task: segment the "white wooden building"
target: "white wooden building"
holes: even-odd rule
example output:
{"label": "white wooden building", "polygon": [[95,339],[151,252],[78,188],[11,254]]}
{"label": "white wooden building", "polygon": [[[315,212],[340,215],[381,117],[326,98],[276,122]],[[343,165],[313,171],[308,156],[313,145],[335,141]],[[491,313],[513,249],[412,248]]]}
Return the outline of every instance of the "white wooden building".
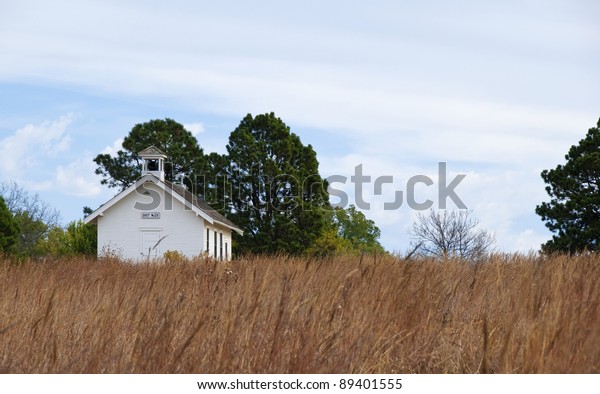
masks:
{"label": "white wooden building", "polygon": [[84,219],[85,223],[97,223],[98,239],[98,256],[112,254],[136,261],[144,261],[162,257],[166,251],[177,251],[190,258],[202,255],[224,260],[231,260],[232,230],[243,236],[242,230],[183,186],[165,180],[164,171],[165,154],[158,149],[152,146],[139,153],[143,164],[141,177],[132,185],[118,194]]}

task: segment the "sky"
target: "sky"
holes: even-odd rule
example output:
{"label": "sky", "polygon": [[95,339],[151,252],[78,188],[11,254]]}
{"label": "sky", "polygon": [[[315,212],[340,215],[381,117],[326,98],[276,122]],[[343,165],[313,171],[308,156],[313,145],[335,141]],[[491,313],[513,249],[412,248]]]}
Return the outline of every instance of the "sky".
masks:
{"label": "sky", "polygon": [[[195,135],[204,151],[224,153],[228,137],[246,114],[276,113],[306,143],[316,150],[322,176],[342,175],[348,182],[331,185],[347,194],[349,204],[361,199],[370,205],[362,211],[382,229],[381,243],[389,250],[401,253],[410,248],[408,229],[419,212],[404,202],[398,209],[383,208],[402,190],[406,199],[408,179],[418,174],[430,177],[435,184],[415,186],[415,201],[433,200],[435,209],[440,206],[438,163],[446,163],[448,184],[458,175],[466,175],[453,190],[486,230],[495,235],[499,251],[534,251],[551,235],[534,211],[537,204],[549,200],[539,173],[562,163],[570,146],[577,143],[600,118],[600,3],[596,1],[347,1],[86,1],[0,1],[0,182],[16,182],[60,211],[63,223],[81,218],[83,206],[97,207],[118,192],[101,185],[93,158],[100,153],[115,153],[133,125],[155,119],[173,118]],[[350,180],[359,165],[371,179],[358,197]],[[385,176],[387,181],[376,194],[374,179]],[[457,208],[449,200],[447,208]]]}

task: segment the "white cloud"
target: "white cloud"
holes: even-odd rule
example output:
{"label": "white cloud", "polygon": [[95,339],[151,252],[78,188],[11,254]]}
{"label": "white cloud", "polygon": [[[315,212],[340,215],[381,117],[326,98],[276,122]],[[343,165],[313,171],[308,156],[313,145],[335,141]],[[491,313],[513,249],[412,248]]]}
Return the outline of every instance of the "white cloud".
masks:
{"label": "white cloud", "polygon": [[541,245],[549,240],[550,238],[549,234],[543,235],[537,232],[533,229],[527,229],[517,234],[514,240],[514,244],[515,246],[513,250],[517,250],[523,252],[535,251],[539,251]]}
{"label": "white cloud", "polygon": [[[539,217],[534,212],[535,206],[546,199],[543,183],[539,175],[540,171],[534,168],[525,169],[497,164],[484,169],[474,170],[464,163],[451,163],[447,164],[447,185],[459,174],[467,175],[454,190],[459,197],[480,221],[480,227],[496,235],[498,250],[527,252],[533,249],[538,249],[541,243],[550,237]],[[337,174],[347,177],[346,184],[336,183],[332,185],[336,190],[345,192],[348,197],[348,204],[356,204],[355,195],[355,186],[350,179],[357,165],[363,164],[363,175],[372,177],[370,181],[362,186],[362,199],[370,204],[370,208],[364,211],[365,215],[376,222],[382,231],[382,241],[390,250],[404,251],[409,247],[410,241],[408,231],[418,212],[410,208],[407,203],[407,180],[414,175],[425,175],[432,179],[434,184],[428,187],[424,185],[417,185],[415,198],[416,202],[423,202],[427,199],[433,200],[435,210],[439,207],[438,189],[439,185],[438,163],[434,161],[406,162],[403,158],[371,155],[352,154],[341,157],[324,156],[320,158],[322,175],[327,176]],[[394,183],[383,186],[383,196],[374,195],[374,183],[378,176],[393,176]],[[395,191],[402,191],[403,196],[402,206],[395,210],[384,210],[384,203],[393,201]],[[453,209],[454,205],[451,200],[447,200],[447,208]],[[339,199],[333,196],[332,202],[337,203]]]}
{"label": "white cloud", "polygon": [[99,179],[94,173],[95,168],[91,154],[87,153],[84,156],[66,165],[61,165],[57,166],[55,180],[57,189],[63,194],[80,197],[94,197],[100,195],[103,190],[100,185]]}
{"label": "white cloud", "polygon": [[116,156],[116,155],[119,150],[123,150],[123,146],[122,146],[124,139],[122,138],[118,138],[120,139],[115,140],[111,146],[107,146],[103,149],[101,153],[104,154],[108,154],[111,156]]}
{"label": "white cloud", "polygon": [[[61,163],[70,152],[73,140],[67,132],[67,128],[74,121],[74,116],[69,114],[60,117],[53,121],[46,121],[39,124],[29,124],[18,130],[11,135],[0,140],[0,166],[2,170],[2,179],[13,180],[30,191],[52,193],[82,197],[90,197],[99,195],[102,191],[98,177],[94,173],[95,169],[91,154],[87,152],[83,153],[80,157],[66,165]],[[107,149],[113,149],[121,144],[115,140],[115,144]],[[50,171],[55,168],[54,174]]]}
{"label": "white cloud", "polygon": [[[191,8],[176,17],[177,26],[164,18],[164,14],[177,15],[176,7],[162,7],[154,13],[132,3],[102,5],[84,4],[80,13],[85,17],[69,21],[68,16],[78,12],[73,9],[63,10],[36,6],[32,13],[49,13],[66,22],[47,24],[45,17],[36,25],[25,30],[17,22],[26,16],[26,6],[6,22],[8,31],[0,41],[0,48],[11,54],[4,66],[0,65],[0,76],[19,79],[21,74],[55,82],[88,87],[105,92],[141,96],[156,95],[177,98],[196,108],[239,116],[241,109],[256,112],[273,110],[303,124],[358,133],[371,132],[395,132],[399,128],[418,130],[436,128],[499,132],[517,126],[530,129],[537,126],[573,124],[588,115],[584,108],[573,114],[562,107],[536,108],[528,103],[533,98],[541,102],[573,92],[573,85],[590,87],[599,81],[587,68],[580,70],[581,65],[549,61],[545,58],[516,57],[511,51],[520,48],[518,54],[532,52],[544,43],[554,48],[559,30],[564,49],[583,42],[589,45],[579,50],[587,54],[597,44],[582,39],[598,29],[578,29],[588,24],[559,21],[560,29],[551,29],[551,12],[546,11],[541,19],[529,18],[532,8],[513,17],[521,31],[506,31],[507,22],[481,10],[463,10],[454,18],[433,13],[417,24],[409,14],[427,15],[420,7],[394,7],[389,11],[402,25],[380,12],[369,12],[363,16],[371,29],[366,32],[345,24],[335,25],[323,24],[308,30],[301,24],[258,14],[254,16],[269,23],[258,23],[254,17],[250,28],[238,14],[214,7]],[[115,29],[105,30],[102,20],[109,15]],[[499,8],[506,17],[514,4]],[[194,40],[181,39],[180,27],[185,24],[185,36]],[[403,34],[408,27],[416,36],[411,39]],[[500,45],[484,45],[482,36]],[[159,17],[162,28],[157,30],[152,27]],[[131,23],[129,15],[144,15]],[[531,30],[535,30],[535,41],[529,42]],[[439,4],[449,14],[458,12]],[[576,99],[569,108],[581,108]],[[223,20],[229,28],[222,32]],[[454,37],[450,46],[446,36]],[[88,28],[79,30],[84,21]]]}
{"label": "white cloud", "polygon": [[47,121],[37,125],[29,124],[18,130],[13,134],[0,140],[0,165],[6,178],[15,178],[21,175],[27,170],[43,164],[44,160],[50,157],[54,157],[58,154],[64,152],[69,148],[71,141],[70,136],[66,134],[66,128],[73,120],[73,115],[65,115],[54,121]]}
{"label": "white cloud", "polygon": [[16,183],[20,186],[25,188],[27,190],[34,192],[42,192],[52,190],[54,186],[54,182],[52,180],[38,181],[33,181],[25,179],[19,179]]}
{"label": "white cloud", "polygon": [[[468,173],[459,191],[485,227],[495,232],[503,247],[520,249],[539,241],[540,233],[533,225],[516,225],[536,217],[532,210],[544,197],[539,170],[558,164],[567,150],[596,121],[598,74],[598,25],[592,17],[599,7],[593,3],[554,2],[545,7],[508,1],[498,5],[448,5],[439,1],[433,8],[407,4],[376,7],[309,2],[302,7],[239,4],[232,8],[211,4],[183,8],[167,3],[150,8],[126,1],[96,3],[82,2],[68,6],[52,3],[31,5],[18,1],[0,15],[0,51],[5,55],[0,65],[0,81],[38,83],[94,92],[100,95],[160,103],[159,108],[183,108],[197,114],[233,116],[273,111],[287,122],[345,140],[348,151],[319,156],[324,174],[345,173],[348,177],[360,162],[371,175],[393,175],[398,182],[385,187],[386,193],[405,189],[407,178],[416,174],[436,175],[437,161],[448,161],[449,170]],[[14,177],[68,149],[72,141],[64,131],[71,119],[67,118],[24,128],[0,141],[0,164],[4,173]],[[374,208],[367,214],[379,223],[390,246],[403,249],[412,212],[404,208],[392,213],[378,209],[389,197],[364,193]],[[57,165],[56,182],[65,190],[82,196],[96,193],[92,180],[73,163]],[[227,136],[213,136],[208,130],[200,144],[208,151],[223,151]],[[196,136],[204,132],[204,124],[195,122],[184,126]],[[101,152],[113,155],[123,146],[120,138]],[[347,184],[343,189],[351,196],[354,188]],[[106,29],[105,21],[111,19],[111,29]],[[89,163],[79,162],[90,173]]]}
{"label": "white cloud", "polygon": [[193,123],[189,123],[183,124],[184,128],[189,131],[195,136],[197,136],[205,131],[205,129],[203,123],[199,122],[195,122]]}

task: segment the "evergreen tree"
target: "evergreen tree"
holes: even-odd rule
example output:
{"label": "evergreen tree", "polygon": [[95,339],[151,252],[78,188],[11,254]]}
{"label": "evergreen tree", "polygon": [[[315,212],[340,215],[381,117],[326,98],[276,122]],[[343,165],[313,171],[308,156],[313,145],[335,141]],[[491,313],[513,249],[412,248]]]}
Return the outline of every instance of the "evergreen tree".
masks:
{"label": "evergreen tree", "polygon": [[0,195],[0,254],[11,252],[15,244],[17,243],[20,232],[18,225],[12,214],[8,208],[3,197]]}
{"label": "evergreen tree", "polygon": [[295,254],[329,254],[319,249],[341,253],[347,251],[375,252],[384,250],[377,241],[379,229],[354,208],[331,210],[326,181],[320,177],[316,154],[311,145],[304,145],[282,120],[272,113],[255,116],[248,114],[230,135],[226,155],[214,153],[205,156],[193,135],[180,124],[170,119],[149,121],[135,126],[124,140],[122,148],[115,157],[100,153],[94,160],[98,165],[96,173],[103,176],[101,183],[124,190],[140,177],[140,160],[137,153],[153,144],[169,157],[165,177],[170,181],[177,172],[186,174],[194,192],[201,195],[214,208],[220,211],[244,230],[244,237],[233,236],[237,253],[268,253],[280,252]]}
{"label": "evergreen tree", "polygon": [[572,253],[577,253],[584,250],[593,251],[599,250],[600,242],[600,118],[596,127],[590,128],[585,138],[580,141],[578,145],[572,146],[565,157],[566,163],[550,170],[545,170],[540,174],[547,186],[546,190],[550,197],[550,201],[542,203],[536,207],[536,212],[546,223],[546,227],[554,233],[551,240],[542,245],[542,251],[549,253],[557,251]]}
{"label": "evergreen tree", "polygon": [[255,116],[248,114],[231,134],[227,148],[228,154],[227,177],[231,184],[231,188],[226,197],[227,216],[244,230],[244,236],[235,238],[237,248],[240,252],[267,253],[280,252],[296,254],[303,253],[314,244],[325,228],[326,224],[326,212],[330,208],[326,182],[319,176],[317,156],[311,145],[304,146],[299,137],[280,119],[271,113]]}
{"label": "evergreen tree", "polygon": [[155,120],[135,125],[123,142],[123,150],[119,150],[115,157],[108,154],[98,154],[94,160],[98,166],[95,173],[103,176],[101,183],[124,190],[135,182],[141,175],[141,162],[137,153],[152,145],[164,152],[168,157],[165,163],[165,178],[172,182],[175,175],[182,173],[186,174],[188,185],[201,192],[204,187],[204,180],[203,175],[207,174],[208,166],[207,160],[195,137],[179,123],[169,118],[162,120]]}

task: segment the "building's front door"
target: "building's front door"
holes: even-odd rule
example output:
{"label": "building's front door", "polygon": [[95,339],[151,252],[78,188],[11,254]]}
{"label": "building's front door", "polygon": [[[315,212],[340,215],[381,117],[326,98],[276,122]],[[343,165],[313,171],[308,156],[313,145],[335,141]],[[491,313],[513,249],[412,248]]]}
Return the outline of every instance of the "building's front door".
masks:
{"label": "building's front door", "polygon": [[141,254],[145,258],[156,258],[160,256],[160,250],[161,230],[141,230]]}

